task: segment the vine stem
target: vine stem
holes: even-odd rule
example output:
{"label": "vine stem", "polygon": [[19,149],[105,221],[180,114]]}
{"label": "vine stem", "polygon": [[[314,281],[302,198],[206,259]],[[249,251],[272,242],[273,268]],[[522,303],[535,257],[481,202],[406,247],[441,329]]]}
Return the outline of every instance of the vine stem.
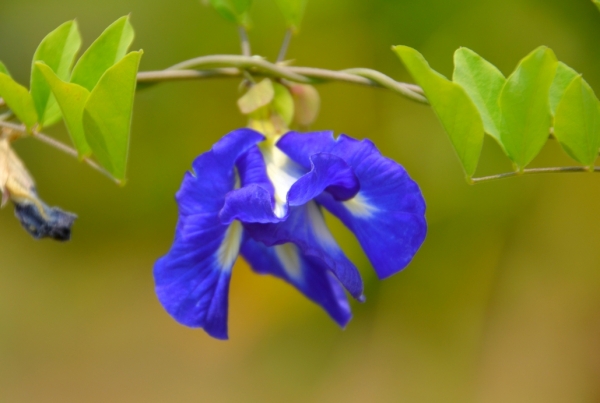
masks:
{"label": "vine stem", "polygon": [[291,29],[287,29],[285,34],[284,39],[280,48],[276,62],[277,63],[278,63],[282,62],[285,58],[293,33]]}
{"label": "vine stem", "polygon": [[238,26],[238,31],[240,38],[242,54],[243,56],[250,57],[251,55],[251,48],[249,40],[247,31],[245,27],[241,25]]}
{"label": "vine stem", "polygon": [[375,70],[364,68],[359,68],[337,71],[318,68],[286,66],[275,64],[257,56],[223,55],[209,55],[188,60],[172,66],[164,70],[141,72],[137,75],[138,83],[154,83],[166,81],[199,79],[223,77],[243,77],[243,70],[250,70],[254,75],[285,79],[294,82],[309,84],[316,84],[330,82],[343,82],[389,89],[411,100],[424,104],[428,103],[421,88],[415,85],[396,81],[390,77]]}
{"label": "vine stem", "polygon": [[288,68],[271,63],[260,57],[256,56],[230,55],[210,55],[208,56],[203,56],[185,61],[172,66],[163,71],[168,77],[168,72],[174,70],[181,70],[200,67],[208,68],[215,67],[235,67],[241,70],[246,69],[254,69],[278,77],[287,79],[293,81],[309,83],[307,78],[295,73],[291,72]]}
{"label": "vine stem", "polygon": [[[77,159],[79,159],[78,152],[73,148],[47,135],[36,131],[28,132],[25,126],[4,121],[0,121],[0,127],[7,128],[16,131],[25,135],[30,134],[32,138],[36,139]],[[120,180],[116,179],[107,171],[94,161],[86,157],[81,160],[91,167],[109,178],[116,183],[120,185],[123,183]]]}
{"label": "vine stem", "polygon": [[521,172],[510,172],[476,178],[471,178],[470,182],[474,184],[496,180],[512,177],[527,175],[541,174],[556,173],[569,173],[600,172],[600,167],[594,167],[590,169],[586,167],[546,167],[542,168],[534,168],[526,169]]}

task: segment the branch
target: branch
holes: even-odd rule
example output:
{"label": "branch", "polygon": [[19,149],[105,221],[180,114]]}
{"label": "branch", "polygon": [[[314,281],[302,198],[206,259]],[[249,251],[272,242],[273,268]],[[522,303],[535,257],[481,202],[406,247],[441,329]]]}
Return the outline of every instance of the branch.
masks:
{"label": "branch", "polygon": [[239,27],[238,25],[238,30],[240,38],[242,54],[244,56],[251,56],[251,49],[249,40],[247,32],[245,27],[241,25]]}
{"label": "branch", "polygon": [[586,168],[588,167],[547,167],[545,168],[536,168],[526,169],[521,172],[511,172],[476,178],[471,178],[471,183],[473,184],[490,181],[506,178],[527,175],[539,174],[558,173],[569,173],[600,172],[600,167]]}
{"label": "branch", "polygon": [[285,34],[284,39],[280,48],[276,62],[276,63],[280,63],[284,60],[293,34],[291,29],[287,29]]}
{"label": "branch", "polygon": [[153,71],[139,72],[137,76],[137,83],[149,84],[167,81],[174,81],[200,79],[209,78],[236,77],[240,77],[243,75],[240,69],[236,68],[217,68],[209,70],[165,70]]}
{"label": "branch", "polygon": [[273,76],[287,79],[291,81],[308,83],[310,81],[307,78],[289,71],[287,68],[273,64],[257,56],[223,55],[210,55],[196,58],[185,61],[172,66],[166,69],[167,71],[172,70],[182,70],[197,67],[211,68],[212,67],[235,67],[239,69],[257,69],[259,72],[268,73]]}
{"label": "branch", "polygon": [[[138,83],[154,83],[166,81],[198,79],[221,77],[242,77],[242,70],[249,70],[255,75],[286,79],[290,81],[302,83],[315,84],[330,82],[343,82],[389,89],[414,101],[426,104],[428,103],[421,88],[415,85],[396,81],[384,74],[374,70],[363,68],[336,71],[319,68],[284,66],[271,63],[259,57],[250,57],[235,55],[210,55],[188,60],[170,67],[166,70],[142,72],[138,73]],[[190,70],[199,66],[202,70]]]}
{"label": "branch", "polygon": [[[63,152],[75,158],[79,159],[78,152],[74,149],[63,143],[45,134],[33,131],[34,132],[29,133],[24,125],[15,124],[10,122],[0,121],[0,127],[4,127],[18,132],[24,134],[30,134],[34,138]],[[86,157],[81,160],[91,167],[109,178],[117,184],[121,185],[121,181],[116,179],[107,171],[94,161]]]}
{"label": "branch", "polygon": [[355,68],[353,69],[349,69],[342,71],[345,73],[362,77],[377,83],[383,87],[390,89],[405,96],[409,97],[416,93],[422,96],[424,101],[426,99],[422,89],[418,86],[404,83],[400,83],[380,72],[375,70],[364,68]]}
{"label": "branch", "polygon": [[0,121],[5,121],[11,119],[14,115],[14,114],[10,109],[5,112],[1,114],[0,115]]}

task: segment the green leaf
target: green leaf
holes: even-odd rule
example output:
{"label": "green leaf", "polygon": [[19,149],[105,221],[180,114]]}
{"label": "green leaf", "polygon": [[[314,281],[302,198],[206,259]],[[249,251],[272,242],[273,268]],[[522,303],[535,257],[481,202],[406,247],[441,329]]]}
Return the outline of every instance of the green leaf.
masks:
{"label": "green leaf", "polygon": [[432,107],[448,134],[468,177],[472,177],[476,169],[483,142],[484,132],[483,122],[475,105],[466,92],[459,84],[452,82],[431,68],[421,54],[412,48],[404,46],[397,46],[393,48],[415,80],[423,89]]}
{"label": "green leaf", "polygon": [[593,0],[593,2],[598,8],[600,11],[600,1],[598,0]]}
{"label": "green leaf", "polygon": [[500,108],[502,115],[501,140],[509,157],[516,165],[517,169],[523,170],[533,159],[538,154],[548,138],[551,125],[551,118],[549,100],[549,93],[557,67],[557,60],[552,50],[542,46],[533,51],[520,62],[516,69],[507,80],[500,95]]}
{"label": "green leaf", "polygon": [[286,126],[290,125],[294,116],[294,101],[291,94],[289,89],[281,84],[274,82],[273,87],[274,91],[273,106],[274,111],[282,118]]}
{"label": "green leaf", "polygon": [[453,81],[462,86],[475,104],[482,118],[485,130],[490,135],[500,142],[500,130],[501,118],[499,104],[499,97],[503,86],[506,80],[502,73],[493,65],[471,50],[466,48],[459,48],[454,55],[454,67]]}
{"label": "green leaf", "polygon": [[298,31],[301,24],[305,11],[308,0],[277,0],[277,3],[280,9],[289,28],[296,32]]}
{"label": "green leaf", "polygon": [[5,63],[0,62],[0,73],[2,73],[8,76],[11,76],[8,70],[4,64]]}
{"label": "green leaf", "polygon": [[247,26],[249,23],[249,16],[248,12],[252,4],[252,0],[210,0],[210,3],[215,10],[225,19],[229,21],[240,25]]}
{"label": "green leaf", "polygon": [[91,92],[104,72],[124,57],[134,38],[134,32],[129,20],[129,16],[125,16],[120,18],[108,27],[92,44],[84,53],[78,61],[73,70],[71,78],[71,82],[84,87]]}
{"label": "green leaf", "polygon": [[556,109],[566,90],[568,86],[572,83],[573,79],[579,75],[577,72],[562,62],[558,62],[556,73],[551,87],[549,96],[552,115],[555,115]]}
{"label": "green leaf", "polygon": [[28,90],[23,86],[14,81],[11,77],[0,71],[0,95],[4,100],[8,106],[16,116],[27,128],[29,130],[38,122],[38,118],[33,99]]}
{"label": "green leaf", "polygon": [[554,132],[555,136],[569,155],[577,161],[587,166],[592,166],[597,157],[600,146],[600,104],[593,90],[581,76],[577,76],[567,88],[556,110]]}
{"label": "green leaf", "polygon": [[59,105],[72,141],[76,148],[81,159],[91,154],[91,149],[86,140],[82,119],[84,107],[88,99],[90,92],[80,85],[66,82],[57,77],[51,68],[41,62],[36,62],[35,68],[39,69],[42,74],[48,83]]}
{"label": "green leaf", "polygon": [[131,52],[104,73],[90,95],[84,108],[83,117],[83,124],[87,141],[99,162],[117,179],[124,181],[125,177],[133,103],[136,84],[136,76],[142,51]]}
{"label": "green leaf", "polygon": [[73,63],[77,52],[82,44],[76,21],[68,21],[57,28],[46,36],[39,45],[33,57],[31,80],[30,90],[35,104],[41,126],[48,126],[59,121],[61,116],[59,108],[47,82],[39,70],[34,68],[35,61],[42,61],[46,64],[55,72],[57,76],[63,80],[68,80]]}
{"label": "green leaf", "polygon": [[249,114],[271,103],[275,95],[275,91],[271,79],[264,79],[259,83],[251,87],[238,101],[238,107],[243,114]]}

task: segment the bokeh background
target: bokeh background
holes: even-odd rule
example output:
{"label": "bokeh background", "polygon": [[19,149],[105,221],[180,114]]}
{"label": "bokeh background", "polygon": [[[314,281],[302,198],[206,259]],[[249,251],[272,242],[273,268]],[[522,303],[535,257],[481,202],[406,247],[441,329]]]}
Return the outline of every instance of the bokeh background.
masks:
{"label": "bokeh background", "polygon": [[[34,140],[23,140],[15,146],[35,177],[44,200],[79,214],[71,243],[34,241],[22,230],[9,207],[0,212],[0,402],[529,402],[600,402],[600,175],[574,174],[515,178],[472,186],[467,185],[450,143],[430,109],[381,90],[336,83],[320,86],[322,113],[314,127],[373,139],[384,153],[403,164],[420,185],[428,203],[429,237],[408,269],[380,283],[352,235],[332,217],[326,217],[341,244],[362,272],[366,282],[366,304],[353,303],[354,318],[343,332],[319,309],[282,281],[253,274],[242,260],[235,265],[230,298],[230,342],[213,341],[204,332],[179,326],[165,313],[155,298],[151,273],[154,260],[169,250],[178,211],[173,197],[191,161],[225,133],[246,123],[235,107],[239,81],[224,79],[163,84],[137,93],[127,187],[118,188],[95,171]],[[373,67],[401,80],[411,80],[389,46],[402,43],[419,49],[436,69],[450,76],[453,51],[461,45],[476,50],[508,75],[521,58],[540,44],[552,47],[560,59],[582,73],[592,86],[600,91],[600,14],[589,0],[311,0],[301,34],[293,40],[289,55],[300,65],[330,68]],[[43,36],[67,19],[78,18],[86,47],[111,21],[130,12],[137,36],[133,47],[145,49],[141,70],[159,69],[198,55],[240,52],[236,30],[196,0],[110,0],[87,2],[72,0],[1,0],[0,5],[0,57],[20,82],[28,82],[32,54]],[[254,53],[274,58],[285,29],[273,0],[255,0],[251,37]],[[486,140],[478,173],[489,174],[509,170],[510,165],[495,143]],[[573,164],[555,143],[549,142],[533,166],[552,166]],[[48,133],[66,141],[66,131],[59,125]]]}

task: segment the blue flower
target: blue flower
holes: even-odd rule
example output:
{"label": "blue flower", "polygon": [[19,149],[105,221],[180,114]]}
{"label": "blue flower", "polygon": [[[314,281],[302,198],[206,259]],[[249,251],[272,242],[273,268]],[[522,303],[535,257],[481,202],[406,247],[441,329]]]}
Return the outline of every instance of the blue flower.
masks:
{"label": "blue flower", "polygon": [[356,236],[380,278],[385,278],[403,269],[410,261],[424,240],[426,232],[425,203],[417,185],[400,165],[382,156],[370,140],[359,141],[343,135],[336,140],[331,132],[297,133],[291,131],[276,141],[250,129],[240,129],[227,134],[207,152],[197,157],[193,164],[193,173],[187,173],[176,197],[179,207],[179,218],[174,242],[170,251],[155,263],[154,274],[158,298],[168,313],[180,323],[192,327],[201,327],[212,336],[221,339],[227,339],[228,294],[232,267],[240,253],[256,273],[274,275],[292,284],[307,297],[319,305],[343,328],[350,320],[351,313],[344,289],[356,299],[363,300],[363,284],[358,270],[344,254],[325,225],[321,209],[325,208],[342,221]]}

